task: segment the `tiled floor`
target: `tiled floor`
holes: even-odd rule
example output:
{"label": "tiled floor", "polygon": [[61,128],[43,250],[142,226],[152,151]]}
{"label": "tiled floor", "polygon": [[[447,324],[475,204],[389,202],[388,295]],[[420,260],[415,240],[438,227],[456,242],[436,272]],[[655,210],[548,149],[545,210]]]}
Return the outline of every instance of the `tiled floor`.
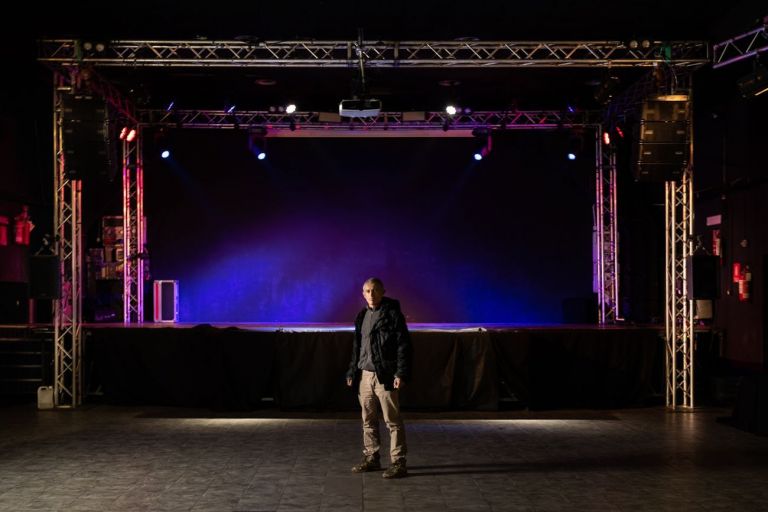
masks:
{"label": "tiled floor", "polygon": [[729,411],[705,410],[694,413],[667,413],[662,408],[596,412],[578,411],[497,413],[480,420],[477,415],[406,413],[410,477],[394,481],[382,480],[380,473],[350,474],[349,467],[358,461],[361,438],[359,421],[351,414],[278,414],[232,415],[175,409],[87,406],[75,411],[36,411],[33,406],[0,407],[0,510],[18,512],[27,510],[98,511],[186,510],[195,511],[282,511],[293,510],[364,511],[650,510],[654,511],[717,510],[768,510],[768,439],[743,432],[715,421]]}

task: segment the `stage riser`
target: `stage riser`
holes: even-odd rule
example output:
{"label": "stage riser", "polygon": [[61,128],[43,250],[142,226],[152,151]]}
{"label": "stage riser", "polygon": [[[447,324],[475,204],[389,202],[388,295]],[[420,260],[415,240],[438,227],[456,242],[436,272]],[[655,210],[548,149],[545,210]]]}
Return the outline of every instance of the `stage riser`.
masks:
{"label": "stage riser", "polygon": [[[358,408],[356,393],[343,383],[352,345],[352,332],[267,332],[202,326],[188,329],[162,328],[91,328],[86,339],[86,383],[88,390],[101,389],[107,402],[116,404],[165,405],[247,410],[262,407],[264,398],[273,398],[282,409],[300,408],[350,410]],[[405,408],[497,410],[501,398],[510,393],[523,404],[533,409],[576,407],[622,407],[647,404],[662,390],[663,345],[656,329],[601,330],[597,329],[526,330],[413,332],[413,378],[400,397]]]}

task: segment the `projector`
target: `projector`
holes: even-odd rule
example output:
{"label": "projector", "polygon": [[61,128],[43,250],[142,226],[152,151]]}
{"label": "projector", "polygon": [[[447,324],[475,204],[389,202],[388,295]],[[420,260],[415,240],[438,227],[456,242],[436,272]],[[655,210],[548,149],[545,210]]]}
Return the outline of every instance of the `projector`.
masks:
{"label": "projector", "polygon": [[356,118],[375,117],[381,112],[381,101],[377,99],[348,99],[346,100],[342,100],[339,105],[339,115],[343,117]]}

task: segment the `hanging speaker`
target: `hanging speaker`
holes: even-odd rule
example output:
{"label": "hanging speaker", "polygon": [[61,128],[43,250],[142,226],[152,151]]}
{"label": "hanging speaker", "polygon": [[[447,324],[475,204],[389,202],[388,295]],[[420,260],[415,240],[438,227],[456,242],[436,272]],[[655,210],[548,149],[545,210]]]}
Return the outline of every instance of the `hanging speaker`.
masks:
{"label": "hanging speaker", "polygon": [[98,176],[105,177],[111,174],[112,159],[110,155],[109,119],[105,101],[96,97],[84,95],[62,95],[62,142],[64,155],[65,171],[70,179],[84,179]]}
{"label": "hanging speaker", "polygon": [[636,181],[653,182],[678,181],[688,165],[690,157],[690,130],[689,101],[685,100],[656,100],[646,100],[642,105],[640,122],[634,139],[632,162],[633,174]]}
{"label": "hanging speaker", "polygon": [[38,299],[56,299],[60,298],[60,277],[59,258],[54,255],[35,255],[30,258],[30,297]]}
{"label": "hanging speaker", "polygon": [[720,297],[720,278],[719,274],[720,262],[720,256],[700,255],[688,256],[687,263],[687,293],[689,299],[715,299]]}

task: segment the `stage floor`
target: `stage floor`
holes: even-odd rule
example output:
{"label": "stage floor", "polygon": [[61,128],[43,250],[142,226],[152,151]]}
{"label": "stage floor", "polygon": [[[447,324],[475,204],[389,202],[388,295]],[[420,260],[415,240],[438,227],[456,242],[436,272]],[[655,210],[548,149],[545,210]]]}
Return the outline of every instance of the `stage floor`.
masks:
{"label": "stage floor", "polygon": [[[206,323],[176,322],[148,322],[143,324],[105,323],[87,323],[83,326],[90,329],[107,328],[192,328],[202,325],[206,325],[218,328],[235,328],[244,330],[274,332],[278,331],[297,332],[326,332],[353,331],[353,324],[349,323],[255,322],[227,323],[220,322]],[[408,323],[409,331],[419,332],[428,331],[465,332],[492,330],[510,331],[531,330],[595,330],[664,329],[664,325],[641,325],[619,324],[604,325],[590,324],[532,324],[510,323]]]}
{"label": "stage floor", "polygon": [[[360,459],[361,429],[358,414],[212,413],[208,410],[147,407],[114,407],[101,405],[66,411],[36,411],[34,406],[0,407],[0,511],[46,510],[51,511],[274,511],[303,510],[344,512],[359,511],[573,511],[763,511],[768,501],[768,440],[717,422],[726,410],[700,410],[694,413],[670,413],[661,408],[625,410],[492,413],[456,415],[405,413],[410,477],[393,481],[382,480],[380,472],[353,475],[348,469]],[[383,464],[389,463],[385,436]]]}

